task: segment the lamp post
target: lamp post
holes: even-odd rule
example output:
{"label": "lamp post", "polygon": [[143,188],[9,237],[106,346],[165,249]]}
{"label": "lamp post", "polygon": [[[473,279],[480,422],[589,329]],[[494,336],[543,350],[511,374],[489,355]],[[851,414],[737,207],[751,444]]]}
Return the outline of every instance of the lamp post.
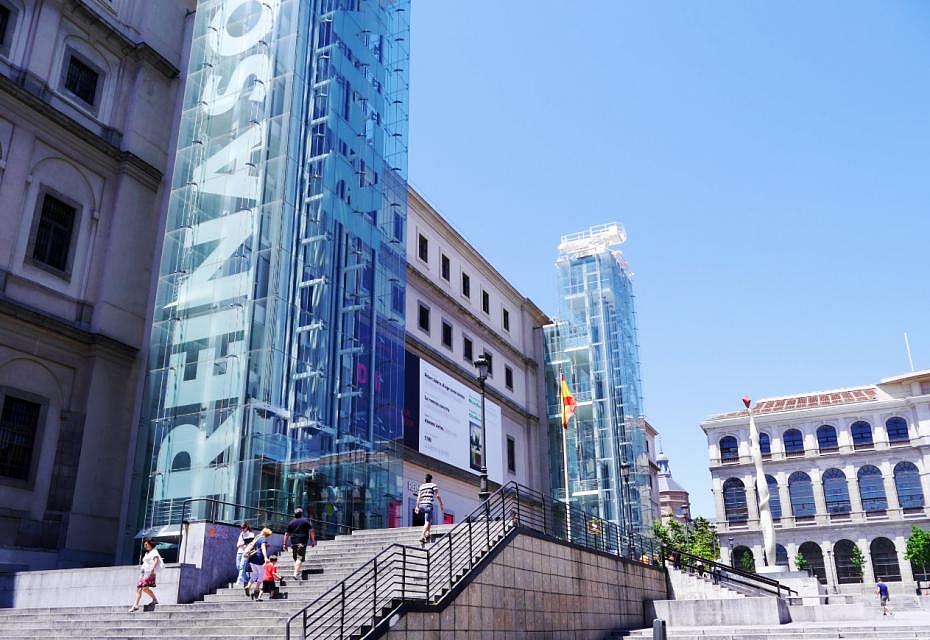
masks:
{"label": "lamp post", "polygon": [[491,363],[490,356],[486,354],[482,354],[474,363],[474,365],[478,371],[478,381],[481,391],[481,458],[480,481],[479,499],[482,503],[486,502],[489,496],[488,482],[486,428],[485,393],[486,381]]}
{"label": "lamp post", "polygon": [[730,566],[736,568],[733,546],[734,539],[732,535],[728,537],[728,550],[730,561]]}

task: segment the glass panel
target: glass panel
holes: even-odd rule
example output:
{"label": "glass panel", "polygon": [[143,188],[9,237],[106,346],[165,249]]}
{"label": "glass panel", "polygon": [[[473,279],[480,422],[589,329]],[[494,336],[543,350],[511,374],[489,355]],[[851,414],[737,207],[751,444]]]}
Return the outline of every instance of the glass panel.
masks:
{"label": "glass panel", "polygon": [[909,438],[907,422],[902,418],[898,417],[894,417],[886,421],[886,429],[890,443],[906,442],[909,441]]}
{"label": "glass panel", "polygon": [[762,432],[759,436],[759,441],[760,451],[763,456],[771,455],[771,440],[769,434]]}
{"label": "glass panel", "polygon": [[778,485],[776,479],[772,476],[766,474],[766,479],[770,496],[769,506],[773,519],[780,519],[782,516],[782,510]]}
{"label": "glass panel", "polygon": [[873,445],[872,431],[869,423],[862,421],[858,421],[851,426],[851,430],[855,447],[868,447]]}
{"label": "glass panel", "polygon": [[819,449],[821,452],[834,451],[838,450],[838,445],[836,429],[834,427],[827,425],[817,428],[817,436]]}
{"label": "glass panel", "polygon": [[815,515],[816,509],[811,481],[808,475],[803,472],[794,472],[789,478],[789,493],[791,501],[792,513],[795,517],[806,517]]}
{"label": "glass panel", "polygon": [[791,429],[786,431],[783,435],[783,442],[786,453],[798,453],[804,451],[803,438],[801,432],[795,429]]}
{"label": "glass panel", "polygon": [[822,479],[827,512],[833,514],[849,513],[851,509],[847,480],[844,473],[841,470],[833,468],[824,472]]}
{"label": "glass panel", "polygon": [[918,469],[913,463],[907,462],[901,462],[896,465],[894,471],[894,476],[896,488],[900,506],[905,509],[912,508],[918,508],[924,506],[924,498]]}
{"label": "glass panel", "polygon": [[868,512],[877,511],[882,511],[887,509],[887,501],[883,481],[880,470],[876,467],[868,465],[861,468],[858,473],[858,479],[861,498],[864,511]]}
{"label": "glass panel", "polygon": [[723,486],[723,491],[725,511],[725,517],[728,522],[744,522],[748,520],[748,511],[746,494],[744,485],[742,481],[738,479],[731,478],[726,481]]}

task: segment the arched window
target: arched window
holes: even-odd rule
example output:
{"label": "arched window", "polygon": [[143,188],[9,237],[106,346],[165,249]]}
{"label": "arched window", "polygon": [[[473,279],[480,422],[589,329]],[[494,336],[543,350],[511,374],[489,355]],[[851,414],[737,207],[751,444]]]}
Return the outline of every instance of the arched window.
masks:
{"label": "arched window", "polygon": [[893,444],[898,443],[905,443],[909,442],[909,438],[907,422],[903,418],[897,417],[893,417],[888,419],[885,424],[889,442]]}
{"label": "arched window", "polygon": [[773,520],[779,520],[782,516],[782,511],[778,486],[776,479],[770,475],[765,475],[770,497],[769,505]]}
{"label": "arched window", "polygon": [[872,465],[866,465],[859,469],[858,474],[858,481],[860,494],[864,511],[868,512],[879,511],[883,511],[887,509],[887,501],[881,471],[876,467]]}
{"label": "arched window", "polygon": [[851,509],[847,480],[842,470],[835,468],[831,468],[824,472],[822,477],[823,489],[827,512],[831,514],[845,514],[850,513]]}
{"label": "arched window", "polygon": [[897,464],[894,469],[894,479],[899,502],[902,509],[917,508],[922,508],[924,505],[924,498],[918,469],[913,463],[905,461]]}
{"label": "arched window", "polygon": [[860,568],[853,563],[853,556],[855,549],[855,544],[849,540],[843,539],[834,544],[834,558],[838,583],[841,584],[862,583],[862,573]]}
{"label": "arched window", "polygon": [[873,540],[870,546],[870,552],[875,581],[880,577],[886,582],[901,582],[900,568],[898,562],[896,550],[893,543],[889,539],[880,537]]}
{"label": "arched window", "polygon": [[739,569],[747,571],[755,572],[755,567],[754,556],[751,550],[745,546],[737,546],[732,551],[732,558],[731,565]]}
{"label": "arched window", "polygon": [[871,426],[868,422],[862,421],[857,421],[851,425],[851,431],[854,445],[854,449],[870,448],[874,445]]}
{"label": "arched window", "polygon": [[744,483],[737,478],[728,478],[723,485],[723,495],[724,499],[725,515],[727,522],[734,523],[746,522],[748,519],[747,501]]}
{"label": "arched window", "polygon": [[822,550],[818,544],[811,541],[809,541],[802,544],[799,548],[799,552],[804,558],[808,565],[808,567],[814,574],[821,584],[826,584],[826,573]]}
{"label": "arched window", "polygon": [[719,441],[720,457],[722,462],[737,461],[739,458],[738,443],[735,437],[731,436],[726,436]]}
{"label": "arched window", "polygon": [[775,563],[777,566],[781,566],[788,567],[789,563],[787,551],[784,546],[780,544],[776,544],[776,554]]}
{"label": "arched window", "polygon": [[759,445],[761,453],[763,458],[767,458],[771,457],[771,443],[770,436],[765,432],[759,434]]}
{"label": "arched window", "polygon": [[191,466],[191,458],[189,452],[181,451],[172,459],[171,471],[181,471],[190,470]]}
{"label": "arched window", "polygon": [[798,471],[791,474],[788,482],[789,494],[791,502],[792,513],[796,518],[803,517],[811,517],[815,515],[816,510],[811,481],[809,476],[804,472]]}
{"label": "arched window", "polygon": [[796,429],[789,429],[783,433],[783,443],[786,455],[789,456],[798,456],[804,454],[804,450],[803,437],[800,431]]}
{"label": "arched window", "polygon": [[823,425],[818,428],[816,432],[819,450],[820,453],[833,452],[838,450],[838,443],[836,430],[833,426],[827,425]]}

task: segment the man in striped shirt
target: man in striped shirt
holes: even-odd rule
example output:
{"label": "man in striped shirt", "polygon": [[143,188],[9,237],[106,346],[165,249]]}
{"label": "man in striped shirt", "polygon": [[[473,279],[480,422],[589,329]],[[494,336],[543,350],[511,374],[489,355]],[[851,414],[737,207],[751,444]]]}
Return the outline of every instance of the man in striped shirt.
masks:
{"label": "man in striped shirt", "polygon": [[432,515],[435,500],[438,500],[440,509],[444,510],[444,504],[437,485],[432,482],[432,475],[427,473],[425,477],[425,482],[418,487],[417,498],[417,505],[415,509],[415,513],[424,513],[424,528],[420,540],[420,544],[423,545],[429,540],[429,534],[432,521]]}

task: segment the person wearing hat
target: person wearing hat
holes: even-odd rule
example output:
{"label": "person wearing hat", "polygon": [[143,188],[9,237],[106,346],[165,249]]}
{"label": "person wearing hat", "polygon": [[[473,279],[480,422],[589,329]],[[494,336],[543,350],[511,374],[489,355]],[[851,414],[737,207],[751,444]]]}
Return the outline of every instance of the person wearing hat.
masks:
{"label": "person wearing hat", "polygon": [[294,563],[294,573],[293,577],[296,581],[301,579],[301,568],[305,560],[307,545],[312,547],[316,545],[315,535],[311,521],[305,517],[302,508],[295,508],[294,517],[289,523],[286,530],[283,543],[283,550],[286,551],[290,541]]}

